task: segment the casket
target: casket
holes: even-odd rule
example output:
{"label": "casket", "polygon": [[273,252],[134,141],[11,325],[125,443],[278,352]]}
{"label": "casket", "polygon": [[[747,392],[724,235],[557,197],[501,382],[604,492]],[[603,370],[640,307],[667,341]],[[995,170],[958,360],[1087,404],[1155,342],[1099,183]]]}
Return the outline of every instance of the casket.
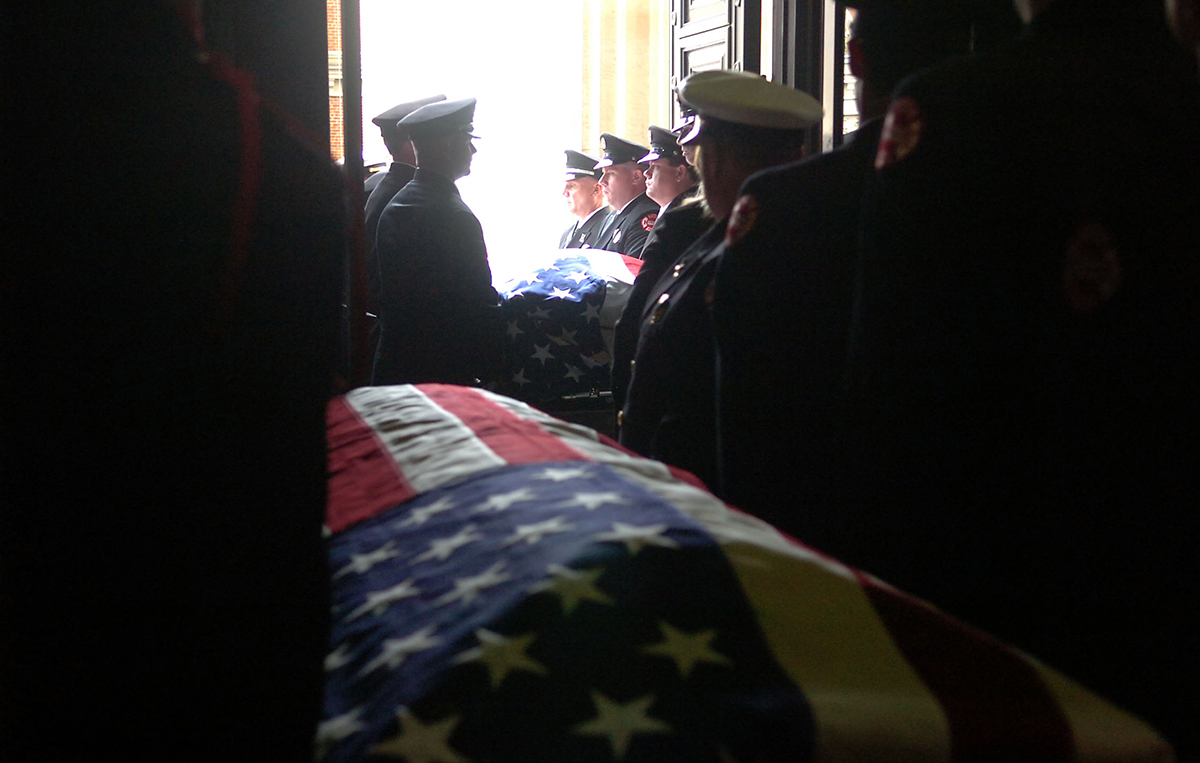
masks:
{"label": "casket", "polygon": [[851,569],[714,498],[690,475],[632,454],[591,430],[558,420],[524,403],[488,391],[441,385],[361,388],[331,402],[328,415],[330,472],[327,532],[334,592],[324,717],[317,736],[323,761],[386,759],[420,762],[657,761],[1168,761],[1173,752],[1148,726],[1035,660],[858,570]]}
{"label": "casket", "polygon": [[588,249],[556,250],[545,258],[546,264],[522,274],[504,277],[495,284],[504,302],[506,373],[496,391],[553,410],[566,399],[609,391],[613,344],[613,329],[625,305],[641,261],[617,253]]}

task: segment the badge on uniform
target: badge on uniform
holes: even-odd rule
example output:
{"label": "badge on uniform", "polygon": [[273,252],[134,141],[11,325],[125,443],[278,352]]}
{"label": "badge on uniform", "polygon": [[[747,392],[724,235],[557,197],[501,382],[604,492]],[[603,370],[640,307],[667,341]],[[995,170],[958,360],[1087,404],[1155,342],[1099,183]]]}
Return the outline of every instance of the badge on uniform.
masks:
{"label": "badge on uniform", "polygon": [[644,230],[648,232],[653,228],[658,216],[658,212],[653,212],[644,216],[641,220],[641,225]]}
{"label": "badge on uniform", "polygon": [[611,243],[616,244],[621,240],[622,232],[621,228],[617,228],[613,234],[611,239]]}
{"label": "badge on uniform", "polygon": [[875,160],[875,169],[880,170],[900,162],[914,150],[919,143],[923,127],[922,115],[918,103],[912,98],[905,95],[894,100],[891,104],[883,126]]}
{"label": "badge on uniform", "polygon": [[731,213],[724,241],[725,248],[730,248],[738,243],[753,229],[760,211],[759,203],[753,195],[742,195],[737,200]]}

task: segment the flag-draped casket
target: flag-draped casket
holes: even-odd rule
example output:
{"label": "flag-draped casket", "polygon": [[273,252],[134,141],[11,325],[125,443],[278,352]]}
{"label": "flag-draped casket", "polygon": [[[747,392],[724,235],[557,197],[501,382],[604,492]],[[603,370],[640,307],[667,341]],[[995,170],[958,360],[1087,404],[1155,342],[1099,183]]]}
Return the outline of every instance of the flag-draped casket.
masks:
{"label": "flag-draped casket", "polygon": [[506,371],[497,391],[522,400],[540,402],[610,388],[613,328],[625,304],[641,261],[607,251],[585,249],[556,252],[549,264],[496,284],[503,301]]}
{"label": "flag-draped casket", "polygon": [[714,761],[1168,761],[1172,752],[1148,727],[1040,663],[718,501],[689,475],[629,453],[589,429],[561,422],[525,404],[483,390],[437,385],[361,388],[333,401],[329,409],[330,477],[328,540],[334,588],[332,645],[328,658],[325,716],[317,737],[324,760],[394,759],[417,763],[481,761]]}

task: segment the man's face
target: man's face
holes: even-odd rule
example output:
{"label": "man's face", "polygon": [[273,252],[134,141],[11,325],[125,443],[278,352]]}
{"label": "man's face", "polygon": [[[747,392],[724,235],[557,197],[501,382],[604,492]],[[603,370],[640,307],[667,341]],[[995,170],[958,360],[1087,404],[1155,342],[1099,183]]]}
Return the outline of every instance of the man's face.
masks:
{"label": "man's face", "polygon": [[572,214],[583,219],[602,204],[602,194],[599,183],[590,176],[566,181],[563,193],[569,210]]}
{"label": "man's face", "polygon": [[613,208],[619,210],[643,192],[645,187],[645,181],[642,172],[633,161],[604,168],[600,183],[606,200]]}
{"label": "man's face", "polygon": [[464,177],[470,174],[473,155],[476,153],[472,137],[466,133],[459,133],[447,137],[447,146],[448,158],[456,174],[453,179]]}

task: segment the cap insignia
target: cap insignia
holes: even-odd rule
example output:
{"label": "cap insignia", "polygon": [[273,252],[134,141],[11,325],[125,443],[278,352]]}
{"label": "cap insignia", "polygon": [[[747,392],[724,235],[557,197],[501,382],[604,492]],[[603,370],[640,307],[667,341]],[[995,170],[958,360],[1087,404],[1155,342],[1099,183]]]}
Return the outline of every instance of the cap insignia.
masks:
{"label": "cap insignia", "polygon": [[759,203],[755,197],[749,194],[740,196],[734,205],[726,231],[724,242],[726,248],[732,247],[739,243],[754,227],[760,211]]}

